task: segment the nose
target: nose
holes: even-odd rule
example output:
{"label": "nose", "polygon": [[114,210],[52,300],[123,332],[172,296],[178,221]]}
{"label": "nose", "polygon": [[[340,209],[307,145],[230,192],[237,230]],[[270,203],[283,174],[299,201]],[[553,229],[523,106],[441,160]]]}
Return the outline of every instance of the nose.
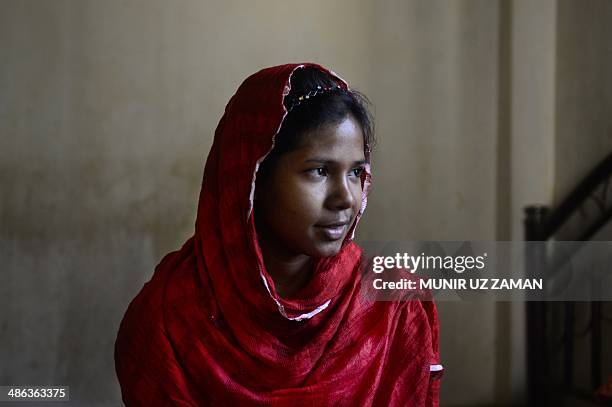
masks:
{"label": "nose", "polygon": [[335,210],[345,210],[353,207],[355,203],[355,197],[352,190],[349,181],[346,177],[339,177],[333,181],[329,191],[327,202],[329,208]]}

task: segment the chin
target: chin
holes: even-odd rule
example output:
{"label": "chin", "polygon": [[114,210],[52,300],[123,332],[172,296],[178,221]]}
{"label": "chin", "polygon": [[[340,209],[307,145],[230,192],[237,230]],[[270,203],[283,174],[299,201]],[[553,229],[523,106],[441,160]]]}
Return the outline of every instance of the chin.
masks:
{"label": "chin", "polygon": [[318,257],[330,257],[334,256],[340,252],[342,245],[343,239],[331,242],[326,242],[321,244],[317,247]]}

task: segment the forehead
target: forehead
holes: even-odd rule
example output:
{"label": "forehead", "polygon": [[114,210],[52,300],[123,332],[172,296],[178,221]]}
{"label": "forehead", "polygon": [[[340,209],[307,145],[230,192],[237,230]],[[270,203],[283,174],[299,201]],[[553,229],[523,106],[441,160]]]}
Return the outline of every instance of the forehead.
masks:
{"label": "forehead", "polygon": [[364,155],[364,135],[360,125],[350,116],[338,123],[329,125],[322,126],[307,133],[302,137],[302,141],[296,153],[304,155],[316,154],[328,156],[331,155],[344,158],[348,160],[356,160],[363,159]]}

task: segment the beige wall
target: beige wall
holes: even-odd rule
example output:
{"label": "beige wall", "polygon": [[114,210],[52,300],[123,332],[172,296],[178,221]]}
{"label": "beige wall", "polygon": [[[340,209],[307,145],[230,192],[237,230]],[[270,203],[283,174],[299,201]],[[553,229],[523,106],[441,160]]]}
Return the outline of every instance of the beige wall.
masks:
{"label": "beige wall", "polygon": [[[538,1],[518,0],[512,2],[510,13],[511,27],[509,46],[510,50],[510,65],[508,98],[510,107],[507,131],[510,137],[509,144],[509,232],[503,240],[523,240],[524,207],[535,204],[551,204],[554,185],[555,107],[556,90],[555,85],[556,59],[557,0],[544,0]],[[508,305],[498,304],[508,310],[506,328],[509,341],[507,345],[508,353],[499,355],[504,356],[509,370],[508,377],[510,399],[516,403],[525,397],[526,368],[525,311],[524,303],[516,302]],[[524,259],[515,257],[511,261],[513,269],[521,269]]]}
{"label": "beige wall", "polygon": [[557,203],[566,196],[576,184],[580,180],[591,170],[594,165],[608,155],[612,147],[612,2],[605,0],[582,2],[561,0],[558,7],[558,41],[556,86],[557,90],[555,123],[556,127],[555,160],[555,183],[554,198]]}
{"label": "beige wall", "polygon": [[179,247],[191,233],[204,163],[214,130],[229,97],[247,75],[263,67],[290,61],[314,60],[333,67],[364,89],[368,73],[371,3],[351,0],[332,2],[278,2],[196,1],[0,0],[0,185],[0,252],[2,280],[0,287],[0,384],[70,384],[75,405],[96,401],[116,403],[119,397],[112,352],[118,324],[129,301],[151,275],[153,268],[164,254]]}
{"label": "beige wall", "polygon": [[[333,2],[106,0],[0,0],[0,275],[0,384],[70,384],[74,403],[116,403],[119,397],[113,366],[112,349],[117,326],[128,302],[144,283],[163,254],[179,247],[192,231],[204,160],[225,104],[245,76],[265,66],[292,61],[314,60],[332,68],[374,101],[380,143],[374,157],[375,184],[368,211],[358,235],[359,239],[466,240],[521,239],[522,206],[528,203],[550,203],[570,188],[594,161],[612,148],[608,109],[612,103],[610,43],[611,7],[603,0],[582,8],[572,1],[406,0],[341,0]],[[442,388],[443,406],[497,403],[520,400],[524,390],[523,308],[479,303],[440,304],[443,362],[447,369]]]}

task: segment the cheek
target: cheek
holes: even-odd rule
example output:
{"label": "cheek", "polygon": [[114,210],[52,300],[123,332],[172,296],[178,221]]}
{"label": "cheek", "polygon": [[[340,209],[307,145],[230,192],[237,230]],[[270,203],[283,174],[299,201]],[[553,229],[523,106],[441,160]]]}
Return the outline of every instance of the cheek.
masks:
{"label": "cheek", "polygon": [[320,220],[321,212],[323,205],[325,194],[318,190],[318,189],[311,186],[307,186],[300,189],[299,194],[295,202],[296,214],[301,219],[296,219],[296,222],[306,225],[311,225]]}
{"label": "cheek", "polygon": [[308,225],[317,222],[322,205],[322,197],[323,195],[317,186],[310,183],[295,181],[290,183],[285,183],[277,196],[281,199],[278,205],[282,207],[281,211],[286,218],[285,221],[289,223],[293,226],[302,225]]}

